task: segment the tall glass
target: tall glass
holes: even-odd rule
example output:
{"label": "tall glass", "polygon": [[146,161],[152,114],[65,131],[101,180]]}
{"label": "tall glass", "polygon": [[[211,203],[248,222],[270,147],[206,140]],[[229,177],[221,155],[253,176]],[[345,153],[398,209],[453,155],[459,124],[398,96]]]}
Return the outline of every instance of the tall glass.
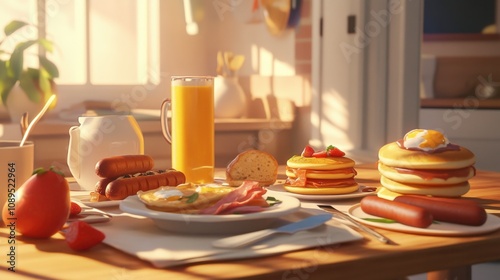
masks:
{"label": "tall glass", "polygon": [[[163,134],[166,140],[171,144],[172,152],[172,168],[184,173],[186,177],[186,182],[197,183],[208,183],[213,182],[214,178],[214,83],[213,77],[205,76],[174,76],[171,80],[171,100],[167,99],[162,103],[161,110],[161,125]],[[168,123],[168,108],[170,108],[171,114],[171,132]]]}

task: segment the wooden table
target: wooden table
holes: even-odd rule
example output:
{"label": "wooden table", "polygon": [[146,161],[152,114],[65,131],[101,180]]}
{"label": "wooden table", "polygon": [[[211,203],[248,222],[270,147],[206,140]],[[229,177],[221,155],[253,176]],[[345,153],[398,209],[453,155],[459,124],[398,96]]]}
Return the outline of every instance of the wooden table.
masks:
{"label": "wooden table", "polygon": [[[11,245],[7,244],[9,233],[7,228],[3,227],[0,231],[0,279],[168,279],[323,279],[398,279],[410,275],[433,271],[438,271],[429,274],[429,280],[452,274],[459,273],[454,279],[470,279],[470,265],[483,262],[500,260],[500,231],[474,237],[446,237],[426,236],[401,233],[379,229],[379,231],[399,245],[385,245],[367,236],[365,240],[361,241],[294,252],[271,257],[223,262],[202,263],[158,270],[148,263],[103,244],[86,252],[76,253],[69,250],[60,234],[45,240],[36,240],[16,236],[15,253],[16,273],[8,271],[8,256]],[[500,173],[478,171],[477,176],[470,180],[472,189],[466,196],[478,201],[490,212],[500,216]],[[379,175],[374,165],[357,166],[358,174],[357,178],[362,184],[378,185]]]}

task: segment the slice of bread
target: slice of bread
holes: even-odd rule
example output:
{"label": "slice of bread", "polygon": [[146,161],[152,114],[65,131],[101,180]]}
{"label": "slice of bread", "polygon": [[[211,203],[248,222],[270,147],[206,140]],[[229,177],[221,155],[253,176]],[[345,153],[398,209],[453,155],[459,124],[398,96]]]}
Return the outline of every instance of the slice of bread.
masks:
{"label": "slice of bread", "polygon": [[256,181],[265,186],[274,184],[277,178],[278,166],[277,160],[269,153],[258,150],[248,150],[237,155],[235,159],[228,164],[226,171],[226,180],[229,185],[234,186],[240,186],[245,181]]}

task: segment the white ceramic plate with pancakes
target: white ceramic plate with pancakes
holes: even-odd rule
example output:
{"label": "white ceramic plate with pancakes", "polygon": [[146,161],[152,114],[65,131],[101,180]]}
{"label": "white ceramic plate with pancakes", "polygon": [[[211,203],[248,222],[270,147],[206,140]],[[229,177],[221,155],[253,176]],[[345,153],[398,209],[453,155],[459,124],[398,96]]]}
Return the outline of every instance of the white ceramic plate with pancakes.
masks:
{"label": "white ceramic plate with pancakes", "polygon": [[266,187],[268,195],[285,195],[297,198],[301,200],[329,201],[337,200],[341,200],[362,197],[370,195],[376,195],[377,187],[371,187],[360,185],[357,191],[350,193],[346,194],[326,195],[311,195],[301,194],[289,192],[283,187],[283,184],[277,184]]}
{"label": "white ceramic plate with pancakes", "polygon": [[272,206],[261,212],[245,214],[211,215],[184,214],[164,212],[154,210],[147,208],[143,202],[141,202],[137,196],[130,196],[120,202],[120,209],[125,212],[146,217],[151,218],[159,228],[172,232],[192,234],[233,234],[254,231],[270,227],[277,219],[300,210],[301,204],[299,200],[295,198],[283,195],[266,195],[265,197],[271,196],[282,202]]}
{"label": "white ceramic plate with pancakes", "polygon": [[441,222],[431,224],[428,228],[423,228],[413,227],[397,223],[386,223],[369,221],[365,218],[381,218],[366,213],[361,209],[360,204],[356,204],[349,209],[348,212],[354,219],[362,223],[372,226],[385,229],[408,233],[420,234],[422,235],[445,236],[468,236],[482,234],[494,231],[500,229],[500,217],[488,213],[485,224],[478,226],[471,226],[456,224]]}

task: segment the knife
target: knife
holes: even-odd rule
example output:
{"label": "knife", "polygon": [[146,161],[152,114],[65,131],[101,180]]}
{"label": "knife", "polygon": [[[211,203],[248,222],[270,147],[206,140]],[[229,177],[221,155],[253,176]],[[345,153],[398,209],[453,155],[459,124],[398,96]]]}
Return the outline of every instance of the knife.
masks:
{"label": "knife", "polygon": [[293,234],[299,231],[311,229],[321,225],[332,218],[332,214],[321,214],[319,215],[314,215],[296,222],[291,223],[274,229],[266,229],[257,231],[234,236],[219,239],[213,242],[212,246],[219,248],[236,248],[246,246],[252,244],[265,238],[271,235],[278,233],[282,233]]}
{"label": "knife", "polygon": [[347,220],[352,223],[356,226],[361,230],[373,236],[378,240],[381,242],[386,244],[391,243],[391,240],[381,234],[370,228],[365,226],[354,219],[352,218],[348,215],[338,210],[332,206],[330,205],[316,205],[320,208],[326,211],[333,213],[346,220]]}

